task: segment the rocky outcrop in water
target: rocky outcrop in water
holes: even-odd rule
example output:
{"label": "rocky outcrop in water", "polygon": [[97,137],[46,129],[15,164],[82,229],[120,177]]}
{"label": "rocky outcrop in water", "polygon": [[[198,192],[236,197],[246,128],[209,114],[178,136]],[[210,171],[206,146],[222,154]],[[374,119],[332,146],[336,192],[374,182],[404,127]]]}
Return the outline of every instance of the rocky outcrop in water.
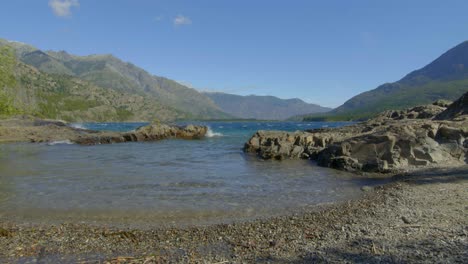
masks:
{"label": "rocky outcrop in water", "polygon": [[65,141],[83,145],[109,144],[114,143],[133,142],[154,141],[171,138],[186,139],[199,139],[204,137],[209,129],[204,126],[199,126],[189,125],[184,127],[161,124],[154,124],[138,128],[135,131],[122,133],[116,132],[95,131],[70,127],[65,122],[52,120],[45,120],[25,118],[19,118],[15,119],[5,120],[0,121],[0,142],[42,142]]}
{"label": "rocky outcrop in water", "polygon": [[[319,165],[349,171],[382,172],[392,172],[430,166],[438,167],[445,166],[458,166],[468,163],[468,116],[466,112],[468,93],[446,108],[442,102],[437,102],[432,105],[416,107],[401,111],[386,111],[375,118],[365,122],[335,129],[321,129],[306,131],[291,132],[271,131],[259,131],[245,144],[244,151],[254,153],[263,159],[279,159],[300,158],[316,160]],[[439,120],[442,115],[443,120]]]}
{"label": "rocky outcrop in water", "polygon": [[152,125],[141,127],[135,131],[124,133],[99,133],[95,134],[93,133],[78,137],[71,141],[75,143],[85,145],[108,144],[114,143],[133,142],[154,141],[171,138],[186,139],[200,139],[205,137],[208,129],[204,126],[199,126],[189,125],[184,127],[163,125]]}

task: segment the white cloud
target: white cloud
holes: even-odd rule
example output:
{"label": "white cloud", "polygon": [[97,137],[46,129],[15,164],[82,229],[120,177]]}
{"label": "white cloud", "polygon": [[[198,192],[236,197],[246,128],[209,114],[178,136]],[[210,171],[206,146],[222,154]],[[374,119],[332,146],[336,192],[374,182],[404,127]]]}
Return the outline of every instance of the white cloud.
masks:
{"label": "white cloud", "polygon": [[56,16],[63,17],[67,17],[71,16],[71,8],[74,7],[79,7],[79,1],[77,0],[49,0],[49,5]]}
{"label": "white cloud", "polygon": [[192,22],[190,18],[182,15],[179,15],[175,17],[173,23],[175,23],[173,24],[177,26],[184,25],[188,25],[192,24]]}

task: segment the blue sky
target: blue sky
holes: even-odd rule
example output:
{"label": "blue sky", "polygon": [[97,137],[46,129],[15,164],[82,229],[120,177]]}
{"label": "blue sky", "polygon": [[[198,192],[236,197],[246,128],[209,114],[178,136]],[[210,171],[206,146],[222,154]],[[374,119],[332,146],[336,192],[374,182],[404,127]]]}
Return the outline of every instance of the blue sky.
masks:
{"label": "blue sky", "polygon": [[424,66],[450,48],[468,39],[468,1],[431,0],[379,1],[374,0],[336,1],[291,0],[287,1],[241,0],[78,0],[17,0],[3,2],[0,11],[0,37],[28,43],[45,50],[63,50],[80,55],[110,53],[126,61],[132,62],[153,74],[177,80],[200,90],[221,91],[245,95],[249,94],[274,95],[283,98],[297,98],[327,106],[337,106],[356,94],[375,88],[382,83],[396,81],[411,71]]}

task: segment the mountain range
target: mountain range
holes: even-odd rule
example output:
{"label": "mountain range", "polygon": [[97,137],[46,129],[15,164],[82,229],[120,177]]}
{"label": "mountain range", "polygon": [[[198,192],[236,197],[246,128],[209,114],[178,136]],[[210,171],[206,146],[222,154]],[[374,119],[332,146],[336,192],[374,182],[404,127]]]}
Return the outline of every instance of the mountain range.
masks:
{"label": "mountain range", "polygon": [[426,66],[410,73],[400,80],[396,82],[383,84],[375,89],[357,95],[347,101],[342,105],[334,109],[325,115],[319,115],[315,114],[311,115],[303,116],[303,120],[355,120],[366,119],[382,111],[392,109],[402,109],[418,105],[429,104],[439,99],[455,100],[468,91],[468,41],[465,41],[448,51]]}
{"label": "mountain range", "polygon": [[184,119],[232,119],[236,118],[253,119],[281,120],[294,116],[294,120],[357,120],[366,119],[384,110],[405,108],[423,104],[428,104],[439,99],[455,100],[468,90],[468,41],[462,43],[448,51],[426,66],[407,75],[397,82],[384,84],[373,90],[359,94],[333,110],[313,104],[309,104],[299,99],[281,99],[271,96],[243,96],[221,93],[202,93],[170,79],[153,75],[129,62],[125,62],[111,55],[100,55],[78,56],[62,51],[43,51],[27,44],[0,39],[0,116],[7,116],[23,114],[69,121],[151,121],[155,120],[168,121]]}
{"label": "mountain range", "polygon": [[323,113],[331,110],[331,109],[314,104],[310,104],[296,98],[294,99],[282,99],[272,96],[260,96],[254,95],[244,96],[215,92],[203,93],[210,98],[225,112],[234,116],[246,119],[280,120],[286,119],[296,115],[311,113]]}
{"label": "mountain range", "polygon": [[199,92],[170,79],[153,75],[129,62],[125,62],[109,54],[103,55],[75,56],[64,51],[43,51],[27,44],[0,39],[0,45],[2,52],[1,66],[10,71],[4,75],[13,76],[14,82],[9,83],[10,88],[3,91],[4,104],[10,107],[3,107],[5,113],[22,113],[72,121],[147,121],[157,119],[163,121],[182,119],[223,119],[244,118],[267,119],[283,119],[293,115],[330,110],[316,105],[308,104],[298,99],[285,100],[273,97],[247,97],[225,94],[221,95],[231,98],[236,98],[237,110],[218,97]]}
{"label": "mountain range", "polygon": [[[218,118],[229,118],[230,116],[222,112],[211,100],[194,89],[189,88],[167,78],[152,75],[131,63],[125,62],[111,55],[101,55],[79,56],[71,55],[64,51],[57,52],[51,51],[42,51],[26,44],[14,42],[2,41],[15,50],[16,56],[20,62],[34,67],[45,74],[78,79],[97,87],[104,88],[110,92],[121,93],[122,97],[140,96],[146,99],[149,104],[157,105],[165,109],[177,110],[170,117],[165,113],[154,112],[154,118],[166,119],[179,118],[199,118],[203,119]],[[136,113],[134,109],[127,109],[135,114],[135,119],[147,118],[140,113]]]}

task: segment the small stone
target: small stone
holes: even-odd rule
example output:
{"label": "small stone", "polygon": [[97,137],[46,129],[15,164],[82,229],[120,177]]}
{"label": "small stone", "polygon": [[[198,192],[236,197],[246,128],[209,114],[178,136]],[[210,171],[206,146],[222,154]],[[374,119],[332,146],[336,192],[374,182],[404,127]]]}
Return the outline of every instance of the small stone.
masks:
{"label": "small stone", "polygon": [[364,192],[368,192],[373,191],[374,188],[370,186],[365,186],[361,187],[361,190]]}
{"label": "small stone", "polygon": [[408,217],[404,216],[401,217],[401,218],[404,223],[407,224],[411,224],[412,222]]}

